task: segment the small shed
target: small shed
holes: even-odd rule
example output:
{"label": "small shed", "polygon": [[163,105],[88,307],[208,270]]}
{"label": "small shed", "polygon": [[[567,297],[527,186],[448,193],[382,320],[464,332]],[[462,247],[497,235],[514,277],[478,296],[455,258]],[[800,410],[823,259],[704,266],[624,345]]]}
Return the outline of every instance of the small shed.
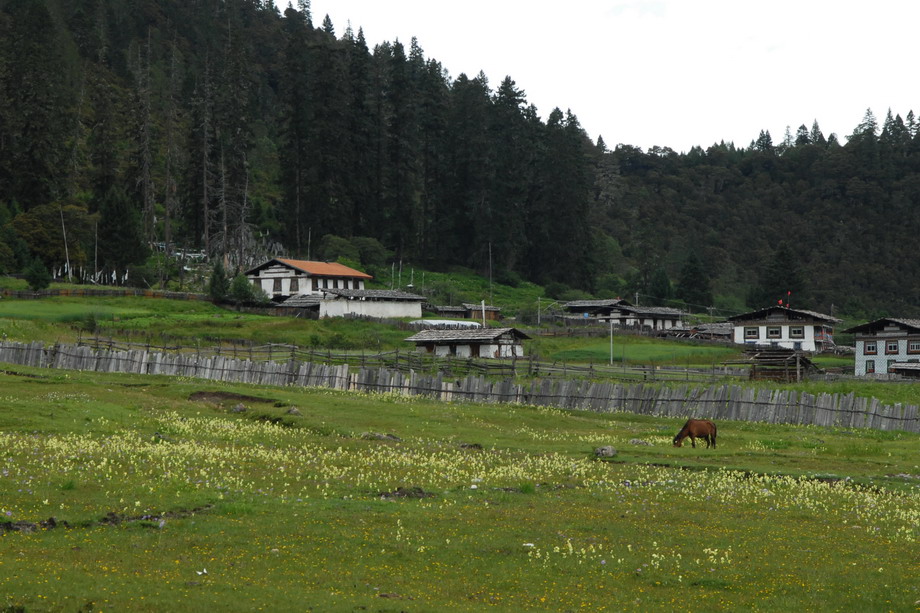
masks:
{"label": "small shed", "polygon": [[501,319],[501,308],[496,306],[471,303],[465,303],[460,306],[436,305],[429,305],[427,309],[441,317],[449,317],[479,320],[483,319],[494,321]]}
{"label": "small shed", "polygon": [[482,328],[480,329],[434,330],[423,330],[405,339],[408,343],[413,341],[420,352],[426,352],[439,357],[454,356],[466,358],[505,358],[524,357],[522,341],[531,337],[514,328]]}

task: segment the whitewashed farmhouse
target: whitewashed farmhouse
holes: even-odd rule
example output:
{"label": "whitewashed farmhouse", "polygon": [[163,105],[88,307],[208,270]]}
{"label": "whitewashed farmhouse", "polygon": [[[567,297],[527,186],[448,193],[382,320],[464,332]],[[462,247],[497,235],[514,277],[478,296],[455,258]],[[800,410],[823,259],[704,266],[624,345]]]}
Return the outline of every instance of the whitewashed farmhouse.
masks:
{"label": "whitewashed farmhouse", "polygon": [[372,279],[370,275],[335,262],[323,262],[278,258],[274,258],[244,273],[252,283],[267,293],[274,301],[297,295],[309,295],[320,296],[325,289],[361,290],[365,289],[365,281]]}
{"label": "whitewashed farmhouse", "polygon": [[855,338],[855,360],[854,375],[859,376],[897,374],[910,377],[920,376],[920,319],[882,318],[846,330],[847,333],[853,333]]}
{"label": "whitewashed farmhouse", "polygon": [[834,347],[833,334],[833,325],[842,321],[831,316],[811,311],[796,309],[778,305],[759,310],[727,318],[734,326],[733,342],[737,344],[772,346],[816,353]]}
{"label": "whitewashed farmhouse", "polygon": [[365,289],[365,281],[372,279],[371,275],[334,262],[322,262],[275,258],[250,270],[245,273],[252,283],[266,292],[281,308],[298,310],[300,315],[316,318],[353,316],[357,317],[384,318],[421,317],[424,297],[399,291]]}

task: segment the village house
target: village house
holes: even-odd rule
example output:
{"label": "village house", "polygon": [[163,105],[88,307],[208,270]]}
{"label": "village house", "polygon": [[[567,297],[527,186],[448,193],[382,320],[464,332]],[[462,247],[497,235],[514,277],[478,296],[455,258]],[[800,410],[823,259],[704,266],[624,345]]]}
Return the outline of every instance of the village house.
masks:
{"label": "village house", "polygon": [[734,344],[760,345],[779,347],[801,351],[817,353],[833,347],[833,325],[842,321],[831,316],[811,311],[792,308],[776,305],[760,310],[727,318],[734,326]]}
{"label": "village house", "polygon": [[920,319],[906,319],[886,317],[850,328],[845,332],[854,334],[855,342],[855,359],[854,374],[858,376],[895,374],[911,377],[920,376]]}
{"label": "village house", "polygon": [[614,308],[621,305],[630,306],[628,302],[619,298],[612,299],[603,299],[577,300],[566,302],[563,306],[567,319],[574,319],[602,323],[608,322],[612,315]]}
{"label": "village house", "polygon": [[323,262],[278,258],[274,258],[249,270],[245,274],[255,286],[261,288],[272,300],[279,301],[291,296],[304,295],[320,296],[324,290],[332,289],[353,290],[365,290],[365,281],[372,279],[370,275],[335,262]]}
{"label": "village house", "polygon": [[454,356],[465,358],[505,358],[524,357],[522,341],[531,338],[515,328],[479,328],[481,329],[423,330],[405,339],[416,344],[416,348],[421,352],[426,352],[439,357]]}
{"label": "village house", "polygon": [[680,310],[666,307],[652,307],[634,306],[624,300],[617,298],[615,299],[583,300],[570,301],[563,305],[566,313],[566,319],[605,324],[610,323],[616,326],[640,328],[656,331],[665,330],[682,324],[683,314]]}
{"label": "village house", "polygon": [[275,258],[245,272],[252,283],[263,290],[284,309],[295,309],[305,317],[357,317],[386,318],[421,317],[424,296],[398,291],[365,289],[365,281],[372,279],[370,275],[338,263],[321,262]]}

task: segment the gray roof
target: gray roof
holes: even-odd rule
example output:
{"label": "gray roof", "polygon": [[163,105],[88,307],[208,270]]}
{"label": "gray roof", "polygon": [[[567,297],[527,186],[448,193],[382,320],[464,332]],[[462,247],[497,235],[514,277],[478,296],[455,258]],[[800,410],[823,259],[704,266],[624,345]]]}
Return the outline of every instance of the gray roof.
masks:
{"label": "gray roof", "polygon": [[679,318],[684,314],[680,310],[666,307],[647,307],[624,305],[619,305],[621,309],[640,315],[673,316]]}
{"label": "gray roof", "polygon": [[282,302],[277,306],[291,308],[311,308],[316,307],[321,303],[321,298],[318,296],[306,294],[299,294],[297,295],[293,295]]}
{"label": "gray roof", "polygon": [[889,370],[920,370],[920,363],[914,362],[897,362],[889,365]]}
{"label": "gray roof", "polygon": [[713,334],[726,334],[728,335],[733,334],[734,326],[729,322],[717,322],[713,323],[700,324],[694,327],[699,333]]}
{"label": "gray roof", "polygon": [[623,304],[629,306],[629,303],[621,299],[618,298],[614,299],[602,299],[580,300],[569,301],[564,304],[564,307],[568,309],[572,309],[596,307],[611,307]]}
{"label": "gray roof", "polygon": [[442,330],[423,330],[403,340],[418,343],[426,343],[430,342],[447,344],[458,343],[493,341],[505,335],[510,335],[518,339],[529,339],[530,337],[514,328],[482,328],[478,329]]}
{"label": "gray roof", "polygon": [[403,301],[424,301],[425,297],[396,290],[358,289],[323,289],[325,293],[348,299],[361,299],[380,300]]}
{"label": "gray roof", "polygon": [[886,317],[847,329],[845,333],[866,332],[872,332],[884,328],[886,323],[889,322],[903,326],[911,330],[920,330],[920,319],[900,318],[894,318]]}
{"label": "gray roof", "polygon": [[432,308],[439,312],[455,312],[462,313],[466,311],[465,307],[459,306],[436,305]]}
{"label": "gray roof", "polygon": [[502,309],[496,306],[486,305],[484,307],[480,304],[472,303],[463,303],[463,307],[467,309],[467,310],[480,311],[484,308],[486,311],[499,311]]}
{"label": "gray roof", "polygon": [[777,310],[782,310],[788,313],[830,323],[840,323],[841,320],[829,315],[813,311],[801,309],[795,309],[784,306],[774,305],[769,307],[755,311],[729,317],[728,320],[733,322],[740,321],[762,319],[768,313]]}

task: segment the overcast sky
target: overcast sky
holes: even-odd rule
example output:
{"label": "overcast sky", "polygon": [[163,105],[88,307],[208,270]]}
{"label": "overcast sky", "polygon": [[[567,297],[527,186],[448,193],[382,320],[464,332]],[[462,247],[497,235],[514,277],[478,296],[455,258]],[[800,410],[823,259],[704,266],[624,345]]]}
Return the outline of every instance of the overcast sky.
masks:
{"label": "overcast sky", "polygon": [[544,119],[554,107],[572,111],[593,140],[602,135],[609,148],[621,142],[647,149],[656,145],[682,151],[723,141],[746,147],[764,130],[769,130],[775,144],[782,141],[787,125],[792,131],[817,119],[826,137],[835,132],[843,142],[871,107],[881,126],[889,108],[895,114],[920,113],[920,80],[916,78],[917,50],[915,41],[920,30],[920,3],[915,0],[876,0],[872,2],[845,0],[570,0],[566,2],[537,0],[312,0],[313,23],[318,27],[328,13],[340,38],[350,22],[355,32],[362,27],[370,50],[379,42],[400,40],[407,48],[414,35],[427,58],[440,61],[453,80],[463,72],[472,77],[483,70],[493,90],[509,75]]}

